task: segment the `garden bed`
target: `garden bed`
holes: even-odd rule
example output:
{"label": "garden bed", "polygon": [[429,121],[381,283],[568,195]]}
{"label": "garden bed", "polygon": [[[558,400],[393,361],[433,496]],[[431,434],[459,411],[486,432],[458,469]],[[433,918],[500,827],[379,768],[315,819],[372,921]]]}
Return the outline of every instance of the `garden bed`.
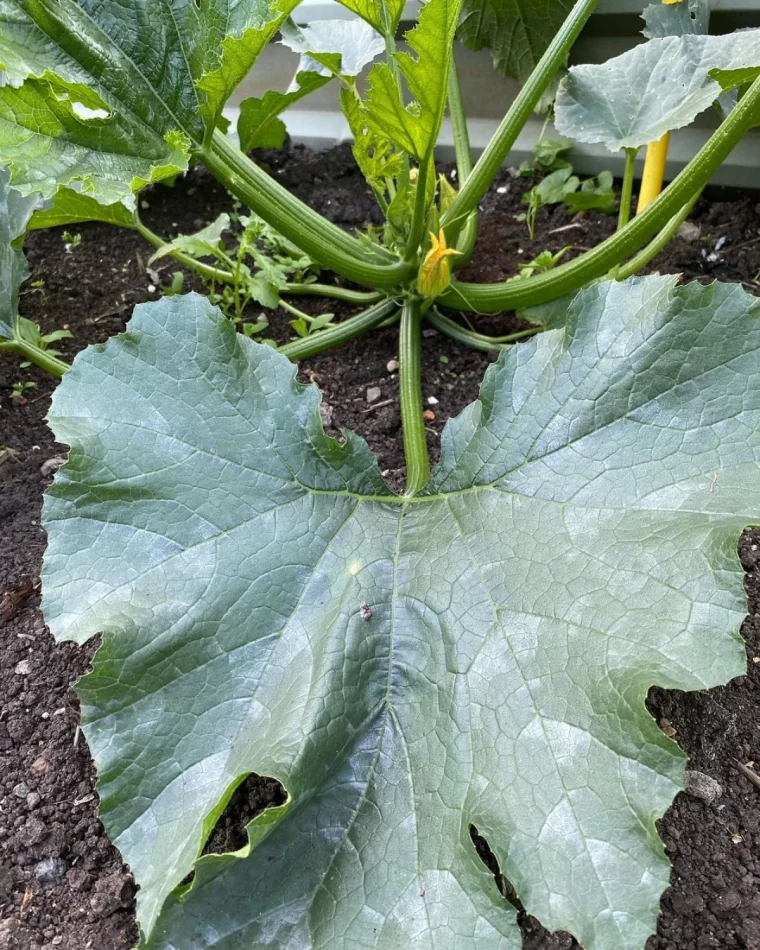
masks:
{"label": "garden bed", "polygon": [[[39,613],[38,577],[46,540],[39,524],[42,493],[65,449],[54,442],[44,420],[55,381],[33,368],[21,369],[10,356],[0,361],[0,695],[4,696],[0,724],[0,948],[60,948],[64,950],[127,950],[135,944],[134,883],[97,818],[93,766],[79,728],[73,682],[85,671],[94,647],[54,646]],[[750,616],[743,628],[748,650],[748,674],[711,693],[651,692],[650,711],[690,755],[690,769],[712,779],[679,796],[659,827],[674,867],[671,889],[664,896],[658,934],[648,942],[648,950],[760,949],[760,789],[736,766],[760,757],[757,723],[760,690],[760,584],[760,532],[747,531],[740,550],[747,575]],[[168,257],[159,262],[160,273],[145,267],[151,249],[133,232],[96,224],[73,227],[65,240],[61,229],[32,233],[26,243],[33,278],[22,297],[22,313],[40,322],[44,331],[67,326],[76,336],[63,344],[65,358],[122,330],[136,303],[157,298],[177,267]],[[404,476],[396,376],[396,330],[384,330],[302,364],[301,375],[323,389],[323,419],[332,435],[347,427],[366,437],[390,483],[399,488]],[[535,241],[514,218],[529,182],[504,171],[483,202],[477,270],[464,270],[465,279],[491,281],[505,278],[544,249],[589,248],[614,230],[614,220],[593,213],[571,220],[562,206],[540,211]],[[732,196],[733,200],[700,201],[683,233],[649,269],[682,273],[688,278],[741,281],[749,291],[760,295],[760,199]],[[345,147],[317,155],[298,150],[261,155],[278,179],[328,218],[348,228],[373,220],[374,204]],[[475,398],[490,355],[467,350],[429,330],[424,341],[424,387],[431,454],[436,458],[442,425]],[[232,204],[227,194],[201,169],[170,188],[159,187],[147,194],[146,223],[164,235],[197,230]],[[239,789],[211,839],[215,851],[239,847],[244,823],[262,807],[280,800],[277,784],[252,777]],[[548,935],[533,920],[523,920],[526,947],[557,950],[576,945],[567,935]],[[474,317],[476,328],[495,333],[519,328],[514,316]],[[272,335],[284,342],[290,331],[287,313],[270,316]],[[329,302],[303,298],[297,305],[313,313],[327,310]],[[10,401],[14,382],[35,381],[22,400]],[[203,289],[188,276],[184,289]]]}

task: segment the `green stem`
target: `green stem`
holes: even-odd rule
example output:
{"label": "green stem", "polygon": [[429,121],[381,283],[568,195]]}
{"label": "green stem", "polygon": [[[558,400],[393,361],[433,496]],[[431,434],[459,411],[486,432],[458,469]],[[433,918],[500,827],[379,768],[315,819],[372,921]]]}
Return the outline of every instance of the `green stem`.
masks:
{"label": "green stem", "polygon": [[[210,145],[202,150],[201,156],[208,169],[234,194],[262,218],[324,266],[347,278],[377,289],[392,289],[411,274],[413,267],[379,247],[371,248],[346,233],[297,199],[261,169],[217,130]],[[374,251],[377,259],[386,263],[377,263],[367,259]]]}
{"label": "green stem", "polygon": [[305,321],[309,324],[312,324],[317,318],[302,311],[282,298],[280,298],[279,304],[281,308],[289,312],[295,316]]}
{"label": "green stem", "polygon": [[350,303],[370,305],[384,299],[384,295],[378,292],[364,292],[336,286],[318,283],[294,283],[288,285],[279,292],[283,294],[287,294],[303,296],[323,296]]}
{"label": "green stem", "polygon": [[6,350],[15,352],[54,376],[61,377],[70,369],[70,365],[36,346],[23,340],[13,340],[0,342],[0,351]]}
{"label": "green stem", "polygon": [[614,277],[620,282],[636,274],[654,260],[657,256],[669,243],[681,225],[688,217],[702,193],[701,189],[662,230],[652,242],[630,261],[619,268]]}
{"label": "green stem", "polygon": [[442,220],[450,242],[454,241],[469,215],[477,206],[506,159],[515,142],[556,73],[563,64],[572,46],[600,0],[579,0],[520,92],[456,198]]}
{"label": "green stem", "polygon": [[347,342],[377,327],[398,309],[398,305],[394,300],[386,299],[379,304],[328,329],[322,330],[309,337],[291,342],[277,348],[290,359],[294,361],[306,359]]}
{"label": "green stem", "polygon": [[504,336],[498,337],[487,336],[467,329],[439,312],[434,307],[426,315],[426,320],[437,330],[444,335],[458,342],[480,351],[485,352],[494,350],[507,349],[516,342],[541,332],[541,327],[533,327]]}
{"label": "green stem", "polygon": [[[455,149],[458,183],[459,190],[472,173],[473,165],[470,141],[463,99],[455,60],[452,56],[449,77],[448,102]],[[470,258],[474,248],[477,236],[478,213],[476,209],[470,214],[457,242],[457,249],[460,253],[454,265],[457,269],[463,266]]]}
{"label": "green stem", "polygon": [[[404,94],[400,71],[396,58],[397,49],[393,25],[387,3],[382,2],[380,6],[383,38],[385,46],[387,66],[395,80],[400,102],[404,102]],[[402,174],[400,178],[402,186],[408,183],[410,170],[409,155],[404,151],[402,155]]]}
{"label": "green stem", "polygon": [[427,182],[431,161],[427,159],[419,165],[417,172],[418,176],[415,185],[415,201],[411,226],[404,260],[415,265],[419,258],[420,246],[423,238],[426,220],[427,204]]}
{"label": "green stem", "polygon": [[631,148],[626,150],[626,156],[625,169],[621,194],[617,229],[622,230],[628,223],[630,219],[631,205],[635,171],[635,164],[638,152],[638,149]]}
{"label": "green stem", "polygon": [[519,281],[509,281],[498,284],[453,283],[440,299],[441,303],[450,308],[484,313],[515,309],[546,302],[576,291],[589,282],[605,275],[609,269],[632,254],[663,228],[705,184],[726,159],[742,136],[760,120],[760,77],[753,83],[727,118],[700,151],[662,194],[624,228],[589,252],[549,272]]}
{"label": "green stem", "polygon": [[[234,283],[234,274],[203,263],[177,249],[173,249],[169,254],[173,259],[206,279],[226,283]],[[134,212],[133,217],[135,229],[147,240],[156,247],[160,249],[170,243],[155,233],[142,223],[137,212]]]}
{"label": "green stem", "polygon": [[419,302],[407,300],[402,309],[399,339],[399,362],[400,402],[404,447],[407,468],[406,495],[416,495],[428,481],[430,471],[422,404],[421,355],[421,342],[422,338]]}

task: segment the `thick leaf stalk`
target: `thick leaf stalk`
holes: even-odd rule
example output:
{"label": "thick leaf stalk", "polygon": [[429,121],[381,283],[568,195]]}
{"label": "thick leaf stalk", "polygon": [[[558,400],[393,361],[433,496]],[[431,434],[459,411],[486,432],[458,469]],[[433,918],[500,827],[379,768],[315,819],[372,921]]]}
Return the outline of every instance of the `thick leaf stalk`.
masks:
{"label": "thick leaf stalk", "polygon": [[[472,173],[473,165],[471,146],[463,98],[455,58],[452,59],[449,75],[449,109],[455,149],[458,185],[459,189]],[[457,242],[457,249],[461,254],[453,266],[461,267],[470,259],[477,239],[478,215],[477,209],[470,214]]]}
{"label": "thick leaf stalk", "polygon": [[666,225],[705,185],[746,133],[760,122],[760,77],[753,83],[730,114],[693,159],[653,203],[624,228],[589,252],[547,273],[517,281],[510,281],[498,284],[481,284],[454,282],[440,300],[446,307],[486,313],[532,306],[575,292],[585,285],[603,276],[614,266],[635,252]]}
{"label": "thick leaf stalk", "polygon": [[294,341],[279,347],[279,351],[294,361],[307,359],[348,342],[378,327],[398,312],[399,306],[393,299],[386,299],[362,313],[349,318],[328,329],[321,330],[305,338]]}
{"label": "thick leaf stalk", "polygon": [[16,353],[40,368],[57,377],[62,377],[70,368],[69,364],[44,350],[26,341],[20,340],[10,340],[8,341],[0,341],[0,351],[4,350]]}
{"label": "thick leaf stalk", "polygon": [[620,281],[625,280],[637,274],[657,257],[659,253],[665,249],[677,232],[682,223],[687,219],[702,194],[701,190],[675,215],[649,245],[648,245],[632,259],[619,267],[615,274],[616,279]]}
{"label": "thick leaf stalk", "polygon": [[407,471],[406,494],[412,496],[417,494],[427,483],[430,473],[422,396],[422,320],[419,301],[407,301],[402,308],[399,342],[399,361],[400,401],[404,447]]}
{"label": "thick leaf stalk", "polygon": [[451,241],[457,237],[471,212],[475,210],[504,163],[518,136],[530,118],[536,106],[565,60],[576,39],[598,4],[600,0],[579,0],[558,32],[520,92],[450,208],[441,220]]}
{"label": "thick leaf stalk", "polygon": [[[378,246],[371,250],[292,196],[237,148],[220,132],[216,132],[210,147],[201,153],[204,163],[232,192],[265,220],[324,266],[349,279],[377,289],[393,289],[414,269]],[[373,254],[386,263],[371,261]]]}

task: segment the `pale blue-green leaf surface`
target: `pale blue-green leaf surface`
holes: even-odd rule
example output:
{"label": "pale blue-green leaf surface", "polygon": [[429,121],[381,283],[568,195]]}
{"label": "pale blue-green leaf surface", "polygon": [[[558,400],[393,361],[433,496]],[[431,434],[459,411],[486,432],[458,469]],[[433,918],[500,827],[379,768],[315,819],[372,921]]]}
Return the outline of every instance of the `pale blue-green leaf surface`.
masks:
{"label": "pale blue-green leaf surface", "polygon": [[[385,50],[385,40],[372,26],[360,19],[348,20],[334,20],[312,21],[307,26],[300,26],[288,21],[284,23],[281,32],[281,43],[303,57],[298,71],[312,71],[330,77],[336,74],[354,78],[371,62]],[[338,68],[333,68],[332,63],[335,56],[340,57]]]}
{"label": "pale blue-green leaf surface", "polygon": [[[487,373],[480,399],[449,423],[442,441],[442,457],[424,494],[408,500],[390,494],[364,441],[351,436],[340,446],[320,429],[317,389],[296,385],[294,368],[281,354],[245,339],[204,299],[192,296],[138,306],[127,333],[80,355],[56,392],[49,418],[56,435],[72,449],[45,501],[44,611],[55,637],[83,642],[103,632],[93,671],[79,685],[86,734],[99,769],[103,820],[140,884],[138,903],[145,945],[153,950],[357,950],[519,950],[515,914],[476,855],[468,830],[472,823],[484,834],[527,910],[551,929],[569,930],[590,950],[635,950],[653,930],[670,869],[654,826],[681,786],[684,757],[644,709],[648,687],[707,688],[743,672],[744,652],[737,630],[746,609],[736,541],[760,510],[760,393],[755,383],[760,347],[760,303],[735,285],[676,287],[674,277],[591,286],[571,305],[566,325],[509,350]],[[211,824],[239,780],[252,771],[277,777],[289,792],[288,804],[251,826],[252,848],[195,862]],[[192,888],[170,893],[195,866]]]}
{"label": "pale blue-green leaf surface", "polygon": [[655,38],[605,63],[573,67],[560,85],[555,106],[556,127],[562,134],[581,142],[603,144],[612,152],[625,148],[638,148],[660,138],[667,132],[687,126],[718,99],[724,91],[760,75],[760,30],[746,30],[723,36],[684,35]]}
{"label": "pale blue-green leaf surface", "polygon": [[674,3],[664,3],[660,1],[647,6],[642,15],[646,24],[643,34],[648,38],[671,36],[678,36],[686,34],[705,34],[709,33],[711,0],[680,0]]}

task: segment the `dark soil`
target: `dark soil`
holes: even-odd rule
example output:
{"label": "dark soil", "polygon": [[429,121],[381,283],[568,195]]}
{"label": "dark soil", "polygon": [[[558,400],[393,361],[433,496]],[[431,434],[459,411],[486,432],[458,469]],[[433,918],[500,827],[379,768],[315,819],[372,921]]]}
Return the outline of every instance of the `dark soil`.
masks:
{"label": "dark soil", "polygon": [[[86,669],[96,646],[54,645],[39,614],[38,575],[46,538],[39,524],[42,493],[64,448],[55,444],[44,420],[54,382],[34,368],[22,369],[8,357],[0,363],[0,639],[0,751],[5,759],[0,775],[0,950],[59,947],[63,950],[127,950],[135,944],[134,883],[98,820],[93,765],[78,726],[78,704],[71,685]],[[718,780],[722,793],[709,804],[694,795],[681,794],[660,825],[674,868],[671,888],[664,897],[657,935],[648,942],[648,950],[760,949],[760,789],[736,767],[760,758],[757,723],[760,681],[760,532],[746,532],[740,549],[747,576],[750,615],[743,628],[748,654],[748,674],[708,693],[651,692],[650,711],[690,755],[690,768]],[[168,285],[177,265],[162,259],[159,272],[145,270],[150,248],[134,233],[95,224],[68,229],[82,234],[78,247],[58,229],[32,234],[26,243],[34,280],[45,282],[23,293],[23,312],[47,330],[68,326],[76,337],[61,344],[65,356],[122,330],[136,302],[158,298],[160,285]],[[404,475],[395,376],[386,365],[397,356],[394,330],[386,330],[302,365],[302,378],[314,380],[323,390],[328,426],[352,428],[366,437],[392,484],[402,485]],[[613,230],[614,221],[593,213],[572,221],[561,207],[540,212],[536,241],[528,241],[524,226],[515,222],[521,195],[531,183],[505,171],[483,202],[481,235],[475,261],[463,275],[470,280],[498,280],[545,248],[589,248]],[[688,278],[742,281],[750,292],[760,293],[760,207],[757,197],[700,202],[692,217],[692,234],[676,239],[651,269],[683,273]],[[376,220],[373,199],[356,173],[347,148],[316,156],[301,150],[259,156],[285,185],[323,214],[347,228]],[[429,441],[434,456],[444,422],[475,398],[489,357],[460,347],[429,330],[425,338],[424,393],[430,410]],[[147,224],[165,235],[198,229],[232,204],[228,197],[200,168],[172,188],[154,188],[143,211]],[[258,810],[281,800],[277,783],[252,776],[239,788],[211,838],[212,850],[232,850],[242,844],[241,829]],[[522,920],[527,949],[562,950],[575,945],[567,935],[549,935],[531,918]],[[519,326],[512,315],[476,319],[478,329],[506,332]],[[289,334],[288,315],[276,312],[271,318],[274,335],[283,341]],[[21,400],[11,401],[11,385],[27,379],[37,384]],[[304,298],[298,304],[314,314],[327,306]],[[369,405],[366,389],[377,386],[381,398]],[[189,277],[184,288],[200,287]]]}

